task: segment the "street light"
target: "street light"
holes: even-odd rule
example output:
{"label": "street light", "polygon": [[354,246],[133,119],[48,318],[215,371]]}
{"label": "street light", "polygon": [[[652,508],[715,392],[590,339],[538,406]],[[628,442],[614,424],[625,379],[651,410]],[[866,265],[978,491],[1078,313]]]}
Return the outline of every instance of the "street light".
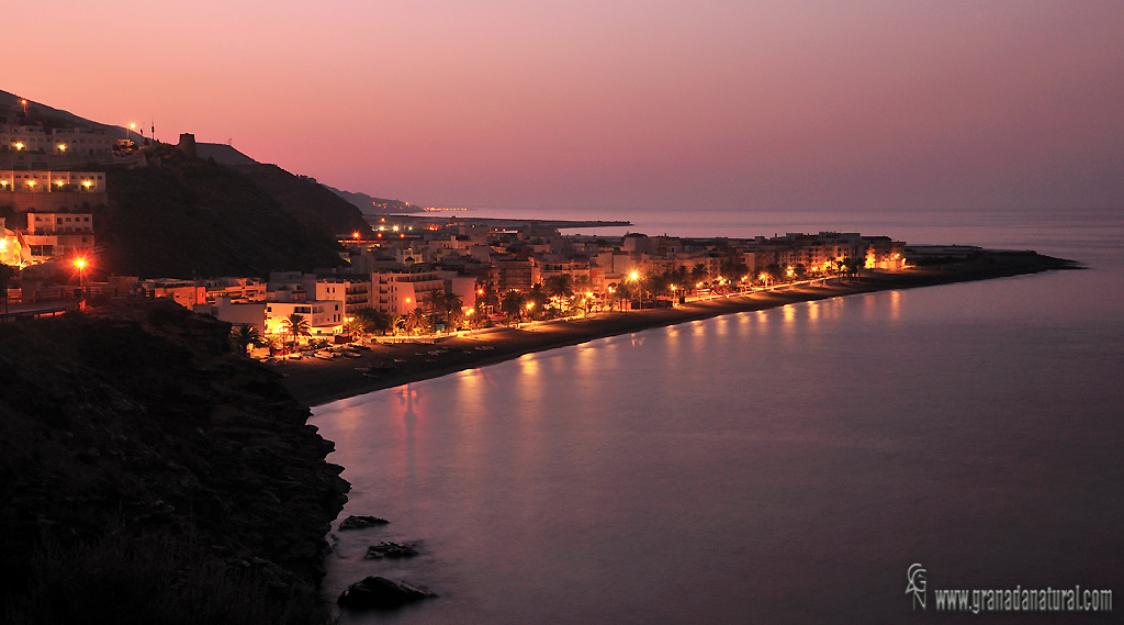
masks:
{"label": "street light", "polygon": [[628,275],[628,280],[632,283],[637,284],[639,292],[640,304],[640,308],[643,309],[643,290],[642,285],[639,284],[641,276],[639,272],[633,269]]}
{"label": "street light", "polygon": [[84,276],[88,263],[87,259],[83,256],[78,256],[73,261],[73,267],[78,271],[79,275],[80,290],[82,294],[82,298],[85,299],[85,281]]}

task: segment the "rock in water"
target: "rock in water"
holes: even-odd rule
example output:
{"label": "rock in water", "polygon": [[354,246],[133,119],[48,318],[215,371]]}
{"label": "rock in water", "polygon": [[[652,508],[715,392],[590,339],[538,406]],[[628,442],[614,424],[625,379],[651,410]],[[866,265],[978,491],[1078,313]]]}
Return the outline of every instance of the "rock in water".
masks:
{"label": "rock in water", "polygon": [[393,559],[414,557],[419,554],[415,543],[410,543],[402,544],[391,542],[381,542],[377,545],[369,546],[365,558],[368,559],[378,559],[389,558]]}
{"label": "rock in water", "polygon": [[342,593],[338,600],[338,604],[346,608],[359,610],[366,609],[390,609],[399,607],[406,604],[438,596],[428,590],[414,586],[402,581],[396,581],[381,577],[370,576],[352,585]]}
{"label": "rock in water", "polygon": [[385,525],[390,522],[385,519],[368,515],[350,515],[339,525],[339,530],[347,530],[362,529],[381,525]]}

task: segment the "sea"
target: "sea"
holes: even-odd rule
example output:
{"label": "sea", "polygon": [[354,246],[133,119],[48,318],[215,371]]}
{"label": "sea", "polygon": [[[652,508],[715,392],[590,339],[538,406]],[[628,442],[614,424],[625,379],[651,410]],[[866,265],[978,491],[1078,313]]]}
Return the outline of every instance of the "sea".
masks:
{"label": "sea", "polygon": [[[721,211],[540,211],[496,209],[472,211],[479,216],[631,220],[635,225],[602,233],[747,236],[833,230],[888,235],[910,243],[979,245],[990,248],[1027,249],[1078,261],[1087,269],[850,296],[742,313],[601,339],[318,406],[311,421],[337,448],[328,460],[341,465],[353,488],[343,514],[374,514],[392,521],[382,528],[333,533],[324,592],[329,601],[363,576],[378,575],[426,586],[440,596],[391,612],[341,613],[342,624],[523,624],[1046,623],[1120,622],[1124,596],[1124,210],[783,212]],[[1073,589],[1115,589],[1115,612],[942,614],[937,591]],[[367,560],[366,547],[381,541],[417,542],[422,555],[408,560]]]}

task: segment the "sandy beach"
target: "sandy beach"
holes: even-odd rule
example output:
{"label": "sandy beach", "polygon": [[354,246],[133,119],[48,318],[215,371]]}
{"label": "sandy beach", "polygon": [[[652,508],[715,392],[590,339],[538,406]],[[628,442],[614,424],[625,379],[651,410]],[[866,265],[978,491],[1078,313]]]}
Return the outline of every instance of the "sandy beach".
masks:
{"label": "sandy beach", "polygon": [[[734,313],[767,309],[789,304],[878,291],[937,285],[963,281],[996,278],[1070,267],[1070,262],[1030,253],[989,254],[969,262],[838,280],[824,286],[792,288],[689,303],[670,309],[650,309],[627,312],[596,313],[583,318],[524,325],[519,328],[502,326],[442,340],[437,344],[382,344],[373,346],[360,357],[323,360],[312,358],[275,364],[270,367],[283,375],[284,384],[300,402],[314,406],[349,397],[507,360],[528,353],[581,343],[589,340]],[[372,367],[390,367],[371,377],[362,370]]]}

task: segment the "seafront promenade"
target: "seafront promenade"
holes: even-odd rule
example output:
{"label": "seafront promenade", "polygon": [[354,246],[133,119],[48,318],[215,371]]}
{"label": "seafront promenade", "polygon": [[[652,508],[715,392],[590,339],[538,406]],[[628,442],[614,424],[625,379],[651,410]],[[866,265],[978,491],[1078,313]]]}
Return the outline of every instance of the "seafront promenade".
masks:
{"label": "seafront promenade", "polygon": [[439,342],[419,343],[377,344],[355,357],[327,360],[275,361],[271,366],[283,376],[284,383],[300,402],[314,406],[349,397],[507,360],[528,353],[572,345],[595,339],[740,312],[763,310],[791,304],[857,294],[1019,275],[1055,269],[1075,268],[1072,262],[1034,254],[994,252],[968,262],[846,278],[814,279],[753,289],[746,292],[693,299],[672,308],[651,308],[621,312],[609,312],[509,326],[498,326],[443,337]]}

